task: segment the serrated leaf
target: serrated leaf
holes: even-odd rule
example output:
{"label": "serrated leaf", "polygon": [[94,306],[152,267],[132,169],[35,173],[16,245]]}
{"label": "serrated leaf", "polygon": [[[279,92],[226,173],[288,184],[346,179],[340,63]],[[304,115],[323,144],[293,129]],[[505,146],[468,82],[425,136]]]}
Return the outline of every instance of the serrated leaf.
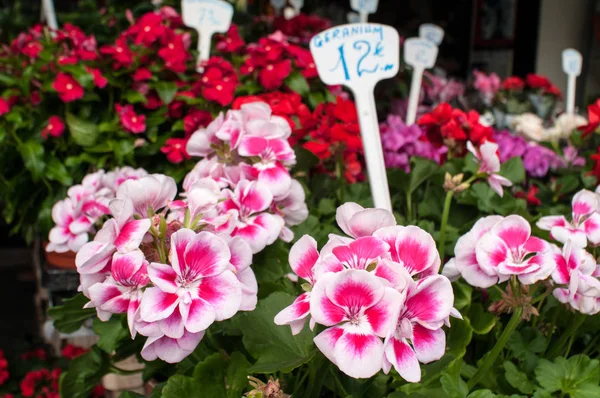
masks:
{"label": "serrated leaf", "polygon": [[34,180],[36,180],[43,175],[45,165],[44,160],[44,148],[40,143],[33,140],[29,140],[21,144],[20,144],[18,148],[22,156],[25,167],[30,171],[32,176]]}
{"label": "serrated leaf", "polygon": [[530,394],[536,389],[536,385],[529,380],[526,374],[518,370],[516,366],[510,361],[504,361],[505,376],[510,385],[518,390],[523,393]]}
{"label": "serrated leaf", "polygon": [[88,319],[96,315],[96,311],[92,308],[85,309],[82,307],[90,301],[80,293],[73,297],[64,301],[62,305],[53,307],[48,310],[48,314],[54,321],[54,325],[56,329],[64,333],[72,333],[80,329],[84,322]]}
{"label": "serrated leaf", "polygon": [[175,375],[170,377],[162,391],[162,398],[193,398],[204,397],[204,388],[199,381],[195,380],[194,378],[181,375]]}
{"label": "serrated leaf", "polygon": [[440,171],[439,165],[435,162],[431,160],[423,158],[417,157],[412,157],[411,160],[411,171],[409,174],[409,180],[408,193],[411,194],[425,181]]}
{"label": "serrated leaf", "polygon": [[234,352],[227,358],[220,353],[216,353],[206,358],[201,362],[197,364],[192,375],[200,384],[204,386],[203,394],[207,397],[220,397],[237,398],[241,397],[248,384],[247,373],[250,364],[244,356],[238,352]]}
{"label": "serrated leaf", "polygon": [[467,314],[472,328],[475,334],[487,334],[495,326],[497,319],[494,315],[485,310],[480,303],[475,303],[471,305]]}
{"label": "serrated leaf", "polygon": [[285,81],[286,85],[293,91],[297,93],[302,96],[308,95],[310,88],[305,77],[299,72],[293,72]]}
{"label": "serrated leaf", "polygon": [[244,331],[243,340],[244,345],[248,351],[257,360],[247,372],[252,373],[274,373],[279,371],[288,372],[310,361],[316,352],[313,342],[314,334],[307,326],[297,335],[292,335],[290,328],[286,326],[276,326],[273,320],[278,313],[293,302],[294,297],[285,293],[277,292],[258,302],[256,310],[238,314],[234,320],[237,327]]}
{"label": "serrated leaf", "polygon": [[535,370],[536,378],[541,387],[545,390],[551,392],[560,391],[571,396],[582,394],[581,396],[587,396],[590,392],[599,391],[600,377],[600,361],[595,359],[593,360],[584,355],[576,355],[568,359],[561,357],[556,358],[554,362],[549,361],[545,359],[540,360]]}
{"label": "serrated leaf", "polygon": [[67,372],[61,375],[60,384],[60,396],[66,398],[83,398],[88,397],[93,388],[100,383],[102,377],[107,373],[110,362],[108,356],[95,346],[92,350],[76,358],[70,362]]}
{"label": "serrated leaf", "polygon": [[95,144],[98,137],[98,128],[96,124],[80,118],[69,112],[66,115],[66,121],[69,131],[75,142],[79,145],[84,147],[91,146]]}
{"label": "serrated leaf", "polygon": [[524,181],[525,177],[525,170],[523,164],[522,158],[515,156],[507,161],[501,165],[501,169],[499,174],[507,178],[514,184],[518,184]]}
{"label": "serrated leaf", "polygon": [[459,358],[459,360],[455,360],[441,376],[440,381],[443,389],[450,398],[465,398],[469,391],[467,384],[460,376],[460,370],[462,362]]}
{"label": "serrated leaf", "polygon": [[95,344],[102,350],[109,354],[112,354],[120,340],[124,338],[129,338],[130,333],[127,327],[123,325],[123,320],[121,316],[113,315],[107,322],[103,322],[97,318],[94,319],[93,331],[99,336],[99,341]]}

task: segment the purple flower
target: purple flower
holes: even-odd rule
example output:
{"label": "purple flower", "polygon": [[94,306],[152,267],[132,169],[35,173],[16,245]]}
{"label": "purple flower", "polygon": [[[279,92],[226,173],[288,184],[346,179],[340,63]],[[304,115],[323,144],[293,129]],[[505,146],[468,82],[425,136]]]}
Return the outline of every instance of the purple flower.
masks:
{"label": "purple flower", "polygon": [[381,124],[382,143],[384,151],[385,162],[387,167],[400,168],[406,172],[410,172],[410,157],[417,156],[433,160],[440,164],[443,156],[447,151],[446,147],[435,148],[431,143],[426,140],[424,131],[417,125],[408,126],[403,122],[402,118],[396,115],[389,115],[386,122]]}
{"label": "purple flower", "polygon": [[578,156],[578,152],[576,148],[571,145],[569,145],[563,149],[563,157],[567,164],[567,165],[578,166],[585,166],[585,159],[582,157]]}
{"label": "purple flower", "polygon": [[550,149],[540,145],[530,145],[523,158],[523,164],[528,174],[534,177],[545,177],[551,168],[553,170],[564,166],[564,160],[559,157],[555,152]]}
{"label": "purple flower", "polygon": [[499,147],[499,156],[502,163],[516,156],[521,157],[525,154],[529,146],[529,145],[522,137],[511,134],[509,131],[496,131],[493,136],[494,140],[498,143]]}

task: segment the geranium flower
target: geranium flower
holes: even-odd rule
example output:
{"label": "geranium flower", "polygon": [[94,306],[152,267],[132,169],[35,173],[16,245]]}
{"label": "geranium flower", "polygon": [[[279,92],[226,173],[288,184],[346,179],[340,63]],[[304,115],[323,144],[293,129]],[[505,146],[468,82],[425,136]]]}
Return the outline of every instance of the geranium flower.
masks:
{"label": "geranium flower", "polygon": [[164,361],[170,363],[176,363],[180,362],[194,351],[204,336],[205,332],[192,333],[185,331],[181,337],[176,339],[160,334],[148,338],[141,352],[141,356],[147,361],[153,361],[159,358]]}
{"label": "geranium flower", "polygon": [[390,336],[386,338],[383,368],[387,374],[392,365],[404,379],[410,382],[418,382],[421,378],[421,371],[419,363],[429,363],[440,359],[445,354],[446,337],[442,327],[452,311],[453,297],[452,287],[448,279],[440,275],[432,275],[415,282],[409,279],[409,285],[406,292],[406,298],[398,319],[395,332]]}
{"label": "geranium flower", "polygon": [[549,79],[544,76],[535,74],[528,74],[526,77],[526,85],[533,89],[543,89],[551,86],[552,84]]}
{"label": "geranium flower", "polygon": [[28,57],[32,59],[38,58],[40,52],[44,49],[43,45],[39,42],[35,41],[30,41],[29,43],[22,48],[21,52]]}
{"label": "geranium flower", "polygon": [[185,148],[188,140],[179,138],[169,138],[161,148],[161,152],[165,154],[168,160],[172,163],[177,164],[182,162],[187,159],[191,158],[187,153]]}
{"label": "geranium flower", "polygon": [[201,88],[201,95],[210,101],[214,101],[223,106],[229,105],[233,100],[238,80],[236,73],[232,65],[224,59],[217,57],[211,57],[204,65],[204,71],[200,80]]}
{"label": "geranium flower", "polygon": [[550,231],[551,237],[559,242],[564,243],[571,241],[575,246],[582,247],[586,247],[588,241],[595,246],[600,244],[600,214],[596,212],[599,208],[598,196],[592,192],[587,190],[581,190],[572,198],[572,219],[570,223],[564,216],[550,216],[542,217],[536,224],[540,229]]}
{"label": "geranium flower", "polygon": [[352,377],[359,378],[370,378],[383,368],[384,345],[380,338],[387,338],[394,330],[399,314],[403,297],[399,292],[385,285],[379,278],[364,270],[349,269],[338,273],[325,274],[314,286],[310,298],[311,314],[315,321],[329,328],[317,335],[314,341],[319,350],[343,372]]}
{"label": "geranium flower", "polygon": [[83,97],[84,93],[84,89],[70,74],[59,72],[52,86],[57,92],[60,98],[64,102],[70,102],[74,101]]}
{"label": "geranium flower", "polygon": [[56,226],[52,228],[49,234],[49,243],[45,251],[63,253],[69,251],[78,252],[88,240],[88,233],[92,231],[92,224],[89,218],[76,209],[75,204],[69,197],[56,203],[52,209],[52,218]]}
{"label": "geranium flower", "polygon": [[133,80],[137,82],[149,80],[152,78],[152,72],[148,69],[143,67],[139,67],[141,68],[136,69],[132,76]]}
{"label": "geranium flower", "polygon": [[520,191],[515,193],[514,196],[518,198],[524,198],[527,202],[528,205],[535,206],[540,206],[542,203],[540,199],[537,196],[539,189],[537,186],[532,184],[533,185],[530,185],[528,190],[525,192]]}
{"label": "geranium flower", "polygon": [[99,88],[103,88],[107,86],[108,81],[101,73],[100,69],[86,67],[87,71],[91,74],[93,75],[94,83],[95,86]]}
{"label": "geranium flower", "polygon": [[518,91],[522,90],[525,86],[525,82],[520,78],[516,76],[510,76],[512,77],[507,77],[502,83],[502,89],[512,91],[512,90],[517,91]]}
{"label": "geranium flower", "polygon": [[242,49],[246,45],[243,39],[239,33],[238,26],[232,23],[226,34],[217,36],[217,40],[216,49],[221,52],[228,53],[233,53],[237,52]]}
{"label": "geranium flower", "polygon": [[384,209],[366,209],[356,203],[348,202],[340,206],[336,211],[336,221],[341,230],[348,235],[354,238],[358,238],[367,236],[371,236],[378,230],[385,227],[396,226],[396,221],[393,215],[388,211]]}
{"label": "geranium flower", "polygon": [[163,47],[158,52],[159,57],[162,58],[166,68],[177,73],[183,73],[186,69],[186,63],[188,56],[187,49],[183,39],[183,35],[174,34],[167,40],[161,40]]}
{"label": "geranium flower", "polygon": [[478,173],[486,173],[488,183],[494,192],[496,192],[501,198],[503,195],[503,186],[507,187],[512,186],[512,182],[508,179],[498,174],[500,170],[500,162],[498,154],[498,144],[488,141],[484,142],[477,150],[470,141],[467,141],[467,149],[472,153],[479,162],[479,168]]}
{"label": "geranium flower", "polygon": [[133,62],[133,53],[127,45],[127,41],[125,37],[121,36],[116,40],[114,46],[106,45],[100,48],[100,52],[103,54],[110,55],[116,62],[115,68],[126,67],[130,66]]}
{"label": "geranium flower", "polygon": [[168,205],[175,197],[177,193],[177,188],[174,178],[160,174],[153,174],[134,180],[128,180],[122,183],[117,190],[116,197],[119,199],[128,199],[132,204],[134,213],[142,217],[147,217],[150,210],[157,212]]}
{"label": "geranium flower", "polygon": [[119,104],[115,104],[115,109],[119,115],[121,124],[126,130],[132,133],[137,134],[144,132],[146,129],[146,119],[145,115],[140,115],[136,114],[133,105],[129,104],[123,106]]}
{"label": "geranium flower", "polygon": [[[101,283],[96,283],[89,288],[89,293],[91,302],[98,310],[99,317],[104,321],[112,314],[118,314],[123,313],[127,314],[127,319],[131,335],[135,337],[134,321],[138,315],[138,310],[142,296],[142,289],[148,284],[149,280],[147,268],[148,263],[145,259],[143,253],[138,249],[125,254],[117,253],[113,255],[110,268],[111,276]],[[105,314],[109,316],[102,316]]]}
{"label": "geranium flower", "polygon": [[209,232],[201,232],[197,234],[191,230],[183,228],[171,235],[171,248],[169,254],[170,265],[152,262],[148,267],[148,275],[154,286],[146,289],[140,306],[140,316],[142,321],[157,324],[163,334],[167,337],[174,339],[182,338],[185,332],[198,333],[205,330],[215,321],[231,318],[240,308],[242,296],[241,286],[236,277],[229,268],[231,255],[228,245],[224,240]]}
{"label": "geranium flower", "polygon": [[1,116],[9,112],[10,112],[10,106],[9,102],[4,99],[5,98],[0,97],[0,116]]}
{"label": "geranium flower", "polygon": [[273,243],[278,237],[284,225],[284,221],[282,217],[265,212],[270,206],[273,200],[273,197],[268,187],[263,183],[259,181],[253,181],[244,180],[239,181],[234,191],[224,189],[223,193],[227,199],[219,205],[224,212],[237,211],[239,219],[231,234],[233,236],[238,236],[244,239],[250,246],[254,254],[264,249],[265,246]]}
{"label": "geranium flower", "polygon": [[555,289],[553,293],[558,300],[562,302],[574,302],[575,295],[593,296],[591,297],[600,296],[600,282],[597,278],[597,266],[593,256],[580,247],[575,246],[568,240],[560,251],[547,253],[548,258],[556,263],[556,267],[552,275],[552,279],[558,284],[567,286]]}
{"label": "geranium flower", "polygon": [[491,105],[493,99],[496,94],[500,88],[501,83],[500,79],[496,73],[491,73],[488,75],[483,72],[477,71],[479,70],[474,70],[473,73],[475,79],[473,83],[474,88],[478,90],[482,94],[484,101],[487,105]]}
{"label": "geranium flower", "polygon": [[46,139],[51,136],[56,138],[62,136],[65,130],[65,126],[61,118],[57,116],[50,116],[47,124],[42,131],[41,134],[44,139]]}
{"label": "geranium flower", "polygon": [[529,224],[522,216],[510,215],[492,226],[490,230],[481,237],[476,246],[476,259],[481,269],[488,275],[493,277],[500,282],[507,280],[512,275],[516,275],[522,283],[528,285],[547,278],[554,271],[554,265],[542,255],[551,248],[548,243],[536,237],[531,237],[531,228]]}
{"label": "geranium flower", "polygon": [[162,24],[162,16],[154,12],[150,12],[145,14],[133,25],[127,30],[128,34],[135,37],[134,41],[136,45],[142,44],[146,46],[150,45],[163,35],[165,28]]}
{"label": "geranium flower", "polygon": [[205,110],[191,109],[187,115],[183,119],[184,125],[184,129],[186,138],[192,135],[196,131],[202,127],[206,127],[213,120],[211,113]]}
{"label": "geranium flower", "polygon": [[584,126],[578,127],[578,131],[579,130],[583,132],[582,136],[585,137],[591,134],[597,130],[600,125],[600,98],[596,102],[588,106],[588,124]]}

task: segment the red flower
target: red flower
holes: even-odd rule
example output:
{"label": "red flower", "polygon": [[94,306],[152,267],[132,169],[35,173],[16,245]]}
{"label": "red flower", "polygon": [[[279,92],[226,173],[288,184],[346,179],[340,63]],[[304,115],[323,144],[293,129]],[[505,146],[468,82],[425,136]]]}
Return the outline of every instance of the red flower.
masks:
{"label": "red flower", "polygon": [[4,384],[9,378],[10,375],[8,371],[8,363],[6,359],[2,350],[0,350],[0,386]]}
{"label": "red flower", "polygon": [[62,349],[61,354],[61,356],[69,360],[72,360],[87,352],[88,350],[81,347],[70,344],[68,344]]}
{"label": "red flower", "polygon": [[212,120],[212,115],[207,111],[195,109],[191,109],[187,115],[183,118],[185,134],[187,138],[201,127],[206,127]]}
{"label": "red flower", "polygon": [[97,43],[95,38],[92,34],[91,36],[85,38],[81,43],[76,49],[76,54],[81,60],[85,60],[90,61],[98,59],[97,48]]}
{"label": "red flower", "polygon": [[190,158],[186,151],[187,139],[175,138],[169,138],[161,149],[161,152],[167,155],[167,159],[172,163],[176,164],[180,163],[185,160]]}
{"label": "red flower", "polygon": [[162,18],[160,15],[153,12],[149,12],[141,17],[138,21],[128,29],[127,33],[132,36],[135,36],[135,44],[139,45],[142,44],[148,46],[155,42],[160,37],[164,34],[165,28],[162,24]]}
{"label": "red flower", "polygon": [[183,40],[183,35],[178,35],[174,33],[164,36],[170,36],[165,42],[163,47],[157,52],[164,62],[166,68],[174,72],[179,73],[183,72],[187,69],[185,64],[188,57],[187,49]]}
{"label": "red flower", "polygon": [[513,76],[506,78],[502,83],[502,89],[507,90],[513,90],[518,91],[523,89],[525,85],[525,83],[521,78],[514,76]]}
{"label": "red flower", "polygon": [[65,126],[61,118],[57,116],[51,116],[48,121],[48,123],[41,133],[42,137],[46,139],[51,136],[56,138],[62,136],[65,130]]}
{"label": "red flower", "polygon": [[145,116],[136,114],[134,110],[132,105],[128,105],[122,106],[118,104],[115,107],[120,116],[121,125],[128,131],[132,133],[137,134],[144,132],[146,129]]}
{"label": "red flower", "polygon": [[448,103],[441,103],[431,112],[424,115],[418,120],[418,124],[426,129],[427,139],[432,143],[438,146],[442,145],[446,139],[453,143],[462,142],[469,140],[478,145],[492,138],[493,130],[491,127],[484,126],[479,123],[480,115],[475,111],[470,111],[466,113],[458,109],[453,109]]}
{"label": "red flower", "polygon": [[1,116],[9,112],[10,112],[10,106],[9,102],[4,99],[5,98],[0,97],[0,116]]}
{"label": "red flower", "polygon": [[581,136],[585,137],[597,130],[600,125],[600,99],[597,99],[596,102],[588,106],[588,124],[584,126],[577,128],[584,133]]}
{"label": "red flower", "polygon": [[115,42],[115,46],[106,45],[101,48],[100,51],[103,54],[111,55],[112,57],[117,63],[116,67],[122,66],[127,67],[133,63],[133,54],[127,45],[127,41],[125,37],[119,37]]}
{"label": "red flower", "polygon": [[36,41],[31,41],[26,45],[22,48],[21,52],[30,58],[36,58],[40,55],[39,54],[43,49],[44,48],[42,44]]}
{"label": "red flower", "polygon": [[557,97],[561,97],[561,91],[555,86],[551,84],[549,87],[544,88],[544,93],[547,94]]}
{"label": "red flower", "polygon": [[353,152],[354,153],[348,153],[344,155],[344,167],[345,165],[344,176],[345,180],[350,183],[354,183],[358,181],[362,181],[364,179],[364,175],[362,173],[362,165],[358,158],[357,153]]}
{"label": "red flower", "polygon": [[99,88],[104,88],[107,84],[107,79],[103,76],[102,75],[100,69],[87,67],[86,70],[87,68],[88,73],[92,74],[93,76],[94,81],[94,85]]}
{"label": "red flower", "polygon": [[[293,131],[302,127],[305,121],[312,117],[310,109],[302,101],[302,97],[298,94],[294,92],[287,93],[276,91],[253,96],[237,97],[233,103],[232,109],[240,109],[243,104],[255,102],[265,102],[271,107],[273,115],[279,116],[285,118]],[[297,134],[293,134],[289,140],[291,145],[297,144]]]}
{"label": "red flower", "polygon": [[553,85],[552,84],[549,79],[544,76],[535,74],[528,74],[526,77],[526,82],[527,86],[533,89],[544,89],[549,87]]}
{"label": "red flower", "polygon": [[45,368],[28,372],[23,380],[21,381],[20,386],[21,394],[25,397],[33,397],[34,395],[38,398],[58,398],[59,379],[61,372],[61,368],[56,368],[51,371]]}
{"label": "red flower", "polygon": [[304,43],[308,43],[314,35],[323,31],[330,27],[332,22],[327,19],[314,15],[309,15],[301,13],[296,16],[288,20],[281,16],[276,18],[273,23],[274,30],[278,30],[287,36],[293,37]]}
{"label": "red flower", "polygon": [[290,45],[288,48],[288,52],[294,56],[295,60],[296,66],[301,69],[303,76],[308,79],[318,77],[318,72],[315,65],[313,57],[310,51],[298,46],[294,46]]}
{"label": "red flower", "polygon": [[71,102],[76,100],[82,98],[84,94],[84,90],[82,86],[69,74],[59,72],[52,86],[58,93],[60,98],[64,102]]}
{"label": "red flower", "polygon": [[515,193],[515,197],[519,198],[523,198],[526,199],[527,203],[532,206],[540,206],[542,202],[541,201],[537,196],[536,196],[539,191],[538,187],[534,185],[530,185],[529,189],[527,193],[523,192],[519,192]]}
{"label": "red flower", "polygon": [[290,46],[282,35],[280,31],[279,34],[275,34],[265,38],[260,39],[258,43],[248,46],[249,54],[240,68],[241,74],[247,75],[258,72],[258,81],[266,90],[274,90],[280,87],[291,72],[291,61],[284,58],[286,46]]}
{"label": "red flower", "polygon": [[217,38],[216,50],[226,53],[233,53],[237,52],[245,46],[245,42],[240,35],[237,25],[231,24],[230,28],[225,35],[218,35]]}
{"label": "red flower", "polygon": [[219,57],[211,57],[204,65],[204,71],[200,81],[201,87],[201,95],[207,100],[216,102],[223,106],[229,105],[233,101],[238,79],[234,68],[229,62]]}
{"label": "red flower", "polygon": [[[425,114],[416,122],[425,128],[428,140],[438,146],[443,145],[443,135],[441,130],[443,126],[450,122],[452,117],[452,108],[450,104],[446,103],[440,103],[433,111]],[[446,127],[449,132],[454,135],[458,135],[456,132],[452,132],[452,128],[457,127],[456,125]]]}
{"label": "red flower", "polygon": [[40,104],[42,99],[41,100],[40,92],[37,90],[35,90],[31,92],[30,101],[33,105],[38,105]]}
{"label": "red flower", "polygon": [[79,61],[78,57],[73,53],[67,53],[69,54],[61,55],[59,56],[57,62],[58,65],[74,65],[78,63]]}
{"label": "red flower", "polygon": [[28,351],[22,354],[21,357],[22,360],[27,360],[35,358],[42,360],[46,360],[47,358],[47,353],[43,348],[40,348],[29,351]]}
{"label": "red flower", "polygon": [[152,78],[152,74],[150,70],[146,68],[142,67],[140,67],[134,72],[133,76],[133,80],[137,82],[140,81],[150,80]]}

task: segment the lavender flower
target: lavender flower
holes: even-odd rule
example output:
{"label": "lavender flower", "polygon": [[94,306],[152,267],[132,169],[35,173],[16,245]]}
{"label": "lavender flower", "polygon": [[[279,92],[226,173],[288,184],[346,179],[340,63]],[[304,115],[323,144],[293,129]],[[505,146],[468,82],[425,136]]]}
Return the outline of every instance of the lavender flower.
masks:
{"label": "lavender flower", "polygon": [[499,147],[499,156],[502,163],[516,156],[521,157],[524,155],[527,150],[529,145],[522,137],[511,134],[510,132],[505,130],[506,131],[496,131],[493,136],[494,140],[498,143]]}
{"label": "lavender flower", "polygon": [[523,164],[528,174],[534,177],[543,177],[547,175],[550,169],[554,170],[558,168],[564,167],[564,160],[553,151],[550,149],[540,145],[535,145],[531,144],[527,150],[523,158]]}

